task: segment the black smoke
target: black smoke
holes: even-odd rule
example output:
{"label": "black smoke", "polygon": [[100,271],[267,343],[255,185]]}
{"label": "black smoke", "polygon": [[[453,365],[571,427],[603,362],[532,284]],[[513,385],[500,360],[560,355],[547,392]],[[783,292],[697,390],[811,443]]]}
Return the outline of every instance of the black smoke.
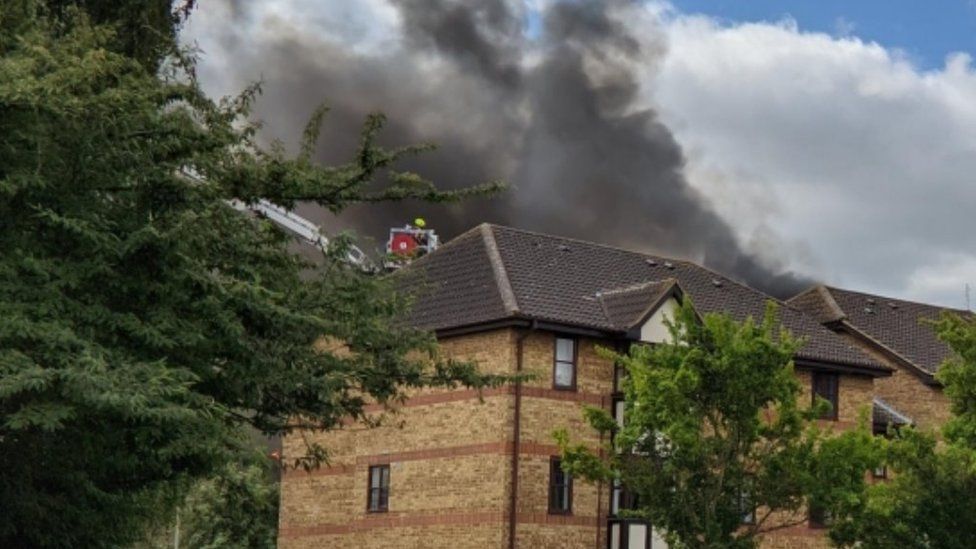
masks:
{"label": "black smoke", "polygon": [[[808,282],[800,277],[770,268],[738,243],[730,226],[716,214],[708,199],[689,185],[684,176],[684,154],[669,130],[642,100],[640,77],[651,72],[666,50],[659,32],[649,27],[646,35],[635,36],[623,20],[637,8],[622,2],[566,0],[545,8],[538,31],[526,32],[526,12],[507,0],[393,0],[402,22],[403,35],[386,52],[362,52],[337,39],[300,36],[283,28],[272,40],[249,45],[250,37],[226,32],[227,52],[242,52],[232,62],[250,78],[263,77],[265,93],[256,110],[270,132],[279,137],[298,137],[309,113],[322,101],[331,107],[318,157],[323,163],[345,160],[352,152],[360,125],[368,112],[382,110],[390,119],[381,141],[393,145],[429,141],[438,144],[437,151],[408,161],[404,166],[450,188],[501,178],[514,186],[504,196],[452,206],[401,204],[353,208],[337,219],[308,208],[301,212],[331,228],[351,226],[381,242],[387,229],[420,215],[447,239],[483,221],[487,221],[695,260],[781,297],[794,293]],[[249,2],[235,4],[237,17],[248,18]]]}

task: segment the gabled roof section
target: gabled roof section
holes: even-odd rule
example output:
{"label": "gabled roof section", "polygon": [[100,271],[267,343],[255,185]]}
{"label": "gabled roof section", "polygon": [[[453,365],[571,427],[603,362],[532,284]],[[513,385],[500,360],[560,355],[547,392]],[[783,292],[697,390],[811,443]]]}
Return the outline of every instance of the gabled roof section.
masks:
{"label": "gabled roof section", "polygon": [[827,289],[821,285],[816,285],[808,290],[788,300],[788,304],[809,314],[822,323],[827,324],[844,320],[846,317],[845,313],[840,308]]}
{"label": "gabled roof section", "polygon": [[[973,315],[966,311],[825,286],[818,286],[789,300],[789,304],[821,318],[823,322],[837,321],[886,354],[910,366],[929,378],[936,373],[939,367],[953,353],[948,345],[939,340],[930,322],[936,320],[944,310],[964,315]],[[830,318],[819,313],[826,308],[810,297],[815,294],[833,304],[825,309],[833,311],[839,318]]]}
{"label": "gabled roof section", "polygon": [[398,272],[396,276],[397,286],[410,296],[412,303],[407,322],[418,327],[436,329],[482,323],[512,316],[517,313],[518,308],[490,230],[485,224],[462,234],[440,247],[435,253],[424,256]]}
{"label": "gabled roof section", "polygon": [[660,281],[653,281],[607,290],[598,291],[596,296],[600,303],[606,318],[618,330],[627,331],[640,326],[668,297],[679,297],[681,293],[676,279],[671,278]]}
{"label": "gabled roof section", "polygon": [[[417,297],[409,321],[419,327],[443,332],[505,320],[528,320],[595,331],[611,336],[625,337],[627,323],[653,306],[654,297],[674,283],[693,301],[697,313],[726,312],[738,320],[763,317],[767,302],[776,299],[691,262],[669,259],[593,243],[493,225],[484,224],[459,236],[432,253],[412,263],[399,278],[401,287],[411,287],[424,280],[421,291],[411,289]],[[780,306],[779,321],[796,336],[807,340],[797,357],[798,363],[847,366],[884,375],[890,372],[841,336],[824,327],[818,320],[792,307]]]}

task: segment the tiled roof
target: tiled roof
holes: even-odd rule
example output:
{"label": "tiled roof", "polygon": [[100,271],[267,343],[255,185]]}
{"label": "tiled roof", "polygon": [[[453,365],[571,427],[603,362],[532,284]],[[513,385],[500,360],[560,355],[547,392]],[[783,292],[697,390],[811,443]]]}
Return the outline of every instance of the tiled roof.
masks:
{"label": "tiled roof", "polygon": [[[444,330],[508,319],[529,319],[620,334],[623,326],[641,307],[642,298],[650,299],[673,278],[700,313],[725,312],[740,320],[748,317],[761,318],[771,297],[691,262],[664,258],[588,242],[493,225],[483,224],[461,235],[405,269],[406,288],[423,278],[427,283],[417,295],[409,321],[420,328]],[[794,308],[781,306],[778,320],[795,335],[807,339],[797,359],[888,371],[845,339],[824,327],[814,318]]]}
{"label": "tiled roof", "polygon": [[615,289],[597,292],[596,297],[600,302],[605,316],[615,328],[624,331],[628,330],[638,325],[660,303],[662,299],[674,292],[677,286],[677,280],[671,278],[660,281],[647,282]]}
{"label": "tiled roof", "polygon": [[938,338],[930,322],[937,319],[942,312],[947,310],[962,314],[972,314],[965,311],[948,309],[942,307],[819,285],[791,299],[787,303],[819,317],[825,323],[842,321],[887,350],[907,361],[926,374],[932,375],[951,354],[950,348]]}

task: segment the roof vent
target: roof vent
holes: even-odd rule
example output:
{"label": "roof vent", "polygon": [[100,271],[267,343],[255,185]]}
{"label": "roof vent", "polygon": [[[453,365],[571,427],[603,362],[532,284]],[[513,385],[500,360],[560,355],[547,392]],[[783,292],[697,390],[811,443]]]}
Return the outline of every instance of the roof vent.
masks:
{"label": "roof vent", "polygon": [[562,244],[561,244],[557,246],[557,248],[558,250],[566,252],[570,251],[570,250],[569,246]]}
{"label": "roof vent", "polygon": [[672,270],[674,269],[674,265],[670,262],[665,262],[664,265],[664,267],[670,270]]}
{"label": "roof vent", "polygon": [[888,306],[892,309],[898,309],[899,307],[897,303],[893,302],[888,302]]}
{"label": "roof vent", "polygon": [[723,283],[720,279],[714,278],[710,281],[714,287],[718,288],[722,287]]}
{"label": "roof vent", "polygon": [[863,311],[867,314],[874,314],[874,309],[870,307],[865,307]]}
{"label": "roof vent", "polygon": [[657,261],[649,258],[644,261],[650,266],[657,266]]}
{"label": "roof vent", "polygon": [[867,298],[866,301],[868,304],[872,305],[876,303],[876,300],[873,298]]}

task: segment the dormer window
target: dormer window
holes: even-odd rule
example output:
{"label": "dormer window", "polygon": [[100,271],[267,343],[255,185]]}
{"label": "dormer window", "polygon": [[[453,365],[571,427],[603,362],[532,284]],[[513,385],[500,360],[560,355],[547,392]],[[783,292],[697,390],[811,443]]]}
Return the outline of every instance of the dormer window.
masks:
{"label": "dormer window", "polygon": [[562,337],[556,337],[555,342],[553,376],[553,388],[561,390],[576,390],[577,343],[577,339]]}

